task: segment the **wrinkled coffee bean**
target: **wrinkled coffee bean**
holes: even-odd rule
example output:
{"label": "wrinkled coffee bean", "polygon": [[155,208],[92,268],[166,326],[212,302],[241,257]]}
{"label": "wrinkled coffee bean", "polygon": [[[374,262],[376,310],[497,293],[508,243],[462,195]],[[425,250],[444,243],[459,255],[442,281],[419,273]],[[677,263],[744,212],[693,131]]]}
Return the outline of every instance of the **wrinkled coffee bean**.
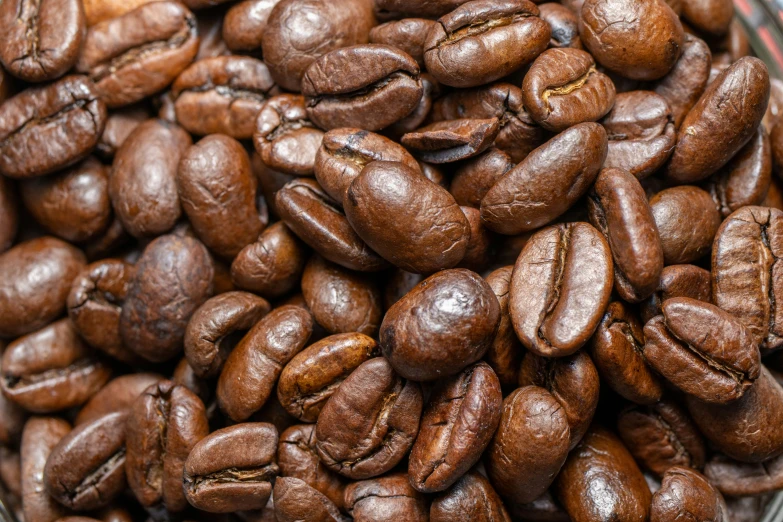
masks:
{"label": "wrinkled coffee bean", "polygon": [[378,25],[372,28],[369,34],[369,42],[375,44],[382,44],[398,48],[415,59],[420,67],[424,69],[424,63],[425,44],[429,31],[436,25],[435,21],[422,18],[407,18]]}
{"label": "wrinkled coffee bean", "polygon": [[495,119],[461,119],[438,122],[405,134],[401,139],[401,143],[414,151],[421,160],[436,164],[449,163],[475,156],[486,150],[493,143],[499,132],[499,121]]}
{"label": "wrinkled coffee bean", "polygon": [[274,497],[275,517],[278,522],[296,522],[302,520],[306,520],[314,522],[344,522],[349,520],[341,514],[339,508],[327,497],[298,478],[281,477],[275,482]]}
{"label": "wrinkled coffee bean", "polygon": [[469,520],[479,522],[510,522],[510,518],[500,498],[486,478],[479,473],[470,471],[449,489],[439,495],[433,500],[430,510],[430,522],[448,522],[454,520]]}
{"label": "wrinkled coffee bean", "polygon": [[704,474],[709,480],[722,494],[738,496],[753,495],[759,495],[777,490],[783,487],[783,458],[779,457],[760,463],[743,463],[729,458],[717,452],[705,465]]}
{"label": "wrinkled coffee bean", "polygon": [[693,265],[670,265],[663,269],[660,281],[656,290],[641,306],[641,317],[643,322],[647,322],[654,317],[661,314],[661,306],[664,301],[676,297],[688,297],[709,303],[712,301],[710,272]]}
{"label": "wrinkled coffee bean", "polygon": [[408,522],[428,522],[428,506],[426,497],[411,487],[407,476],[403,473],[395,473],[378,478],[355,482],[348,486],[345,493],[346,509],[355,522],[368,522],[378,520],[404,520]]}
{"label": "wrinkled coffee bean", "polygon": [[134,373],[117,377],[109,382],[93,395],[80,411],[74,422],[76,426],[87,423],[114,412],[123,412],[129,410],[136,398],[152,385],[164,379],[161,375],[150,373]]}
{"label": "wrinkled coffee bean", "polygon": [[509,288],[513,270],[513,266],[507,266],[498,269],[486,276],[485,280],[497,297],[500,308],[500,320],[497,332],[492,343],[485,354],[485,360],[495,372],[504,390],[514,390],[518,385],[518,373],[524,350],[514,331],[508,309],[509,303]]}
{"label": "wrinkled coffee bean", "polygon": [[71,431],[71,426],[64,420],[53,417],[33,417],[26,423],[22,437],[20,449],[21,461],[21,475],[22,479],[21,488],[24,519],[45,522],[54,522],[68,514],[68,510],[49,495],[45,487],[44,476],[45,465],[52,451],[59,441]]}
{"label": "wrinkled coffee bean", "polygon": [[675,467],[668,470],[663,477],[661,488],[653,495],[650,516],[650,522],[662,522],[680,519],[711,520],[728,522],[730,520],[728,509],[722,496],[708,481],[703,475],[691,469]]}

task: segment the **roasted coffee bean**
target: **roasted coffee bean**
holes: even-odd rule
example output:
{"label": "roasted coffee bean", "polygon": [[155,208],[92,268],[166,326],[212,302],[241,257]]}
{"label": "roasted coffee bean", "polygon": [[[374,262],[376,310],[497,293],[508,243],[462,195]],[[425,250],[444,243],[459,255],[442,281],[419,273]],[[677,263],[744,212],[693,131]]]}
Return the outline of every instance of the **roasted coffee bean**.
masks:
{"label": "roasted coffee bean", "polygon": [[428,504],[425,496],[411,487],[407,476],[403,473],[394,473],[383,477],[351,483],[346,489],[345,497],[347,510],[355,522],[368,522],[380,520],[404,520],[408,522],[428,522]]}
{"label": "roasted coffee bean", "polygon": [[284,94],[268,99],[257,113],[253,137],[255,147],[264,162],[268,167],[288,174],[312,176],[317,155],[325,134],[308,119],[304,96]]}
{"label": "roasted coffee bean", "polygon": [[128,293],[130,283],[135,271],[134,266],[119,259],[106,259],[88,265],[73,281],[67,301],[68,314],[78,334],[91,346],[120,361],[132,364],[138,363],[142,360],[122,344],[119,325],[122,306]]}
{"label": "roasted coffee bean", "polygon": [[45,522],[54,522],[68,514],[68,510],[52,498],[45,488],[44,475],[44,469],[47,461],[53,449],[61,439],[69,433],[71,429],[70,425],[62,419],[51,417],[33,417],[25,425],[20,448],[21,462],[21,475],[22,505],[25,520]]}
{"label": "roasted coffee bean", "polygon": [[[408,115],[386,128],[384,132],[388,136],[394,139],[399,139],[406,134],[415,131],[425,125],[434,101],[441,93],[441,86],[430,73],[423,72],[420,77],[423,88],[423,94],[416,106]],[[431,178],[427,173],[427,169],[422,165],[422,170],[427,178],[440,184],[443,184]]]}
{"label": "roasted coffee bean", "polygon": [[771,184],[772,168],[772,158],[769,138],[762,124],[747,144],[737,154],[728,164],[707,180],[705,189],[709,191],[722,218],[726,218],[733,212],[744,206],[762,205]]}
{"label": "roasted coffee bean", "polygon": [[349,375],[364,362],[380,355],[379,347],[373,339],[365,335],[357,333],[346,333],[329,336],[313,344],[299,353],[282,369],[277,388],[277,395],[281,404],[290,414],[304,422],[315,422],[325,404]]}
{"label": "roasted coffee bean", "polygon": [[424,178],[420,173],[398,162],[373,162],[351,183],[344,201],[346,216],[355,231],[370,247],[399,268],[416,273],[429,273],[454,266],[464,258],[470,237],[469,222],[451,195],[444,189]]}
{"label": "roasted coffee bean", "polygon": [[218,405],[227,416],[236,422],[247,420],[252,414],[260,410],[271,395],[281,373],[291,359],[304,348],[313,331],[313,319],[307,311],[295,306],[286,305],[275,309],[254,325],[228,357],[217,384],[217,393]]}
{"label": "roasted coffee bean", "polygon": [[383,306],[384,310],[388,310],[397,302],[401,299],[417,285],[426,278],[420,274],[416,274],[398,269],[394,269],[389,275],[385,283],[383,290]]}
{"label": "roasted coffee bean", "polygon": [[515,166],[509,155],[499,149],[493,147],[480,155],[464,162],[457,168],[451,181],[449,190],[459,205],[480,208],[480,202],[496,182]]}
{"label": "roasted coffee bean", "polygon": [[76,426],[91,422],[110,413],[127,411],[139,395],[152,385],[164,379],[161,375],[150,373],[133,373],[117,377],[110,381],[97,392],[90,399],[81,409],[74,422]]}
{"label": "roasted coffee bean", "polygon": [[[575,450],[571,452],[555,483],[556,495],[572,520],[576,522],[622,520],[647,520],[650,511],[651,493],[640,470],[627,450],[615,435],[603,428],[596,426],[588,432]],[[595,488],[596,481],[600,481],[601,487]]]}
{"label": "roasted coffee bean", "polygon": [[380,475],[395,467],[410,449],[418,432],[423,400],[420,385],[400,377],[384,358],[375,358],[365,362],[350,374],[329,399],[318,416],[316,432],[316,449],[321,460],[327,467],[349,478],[360,480]]}
{"label": "roasted coffee bean", "polygon": [[110,107],[118,107],[134,103],[160,91],[170,84],[194,59],[198,50],[199,40],[194,16],[182,3],[171,1],[147,3],[116,18],[105,20],[91,27],[88,31],[76,67],[78,71],[88,74],[95,83],[102,99]]}
{"label": "roasted coffee bean", "polygon": [[526,386],[518,389],[505,398],[499,427],[488,449],[485,464],[490,480],[500,495],[521,503],[530,502],[545,492],[552,483],[568,455],[570,432],[567,416],[560,403],[546,390],[533,386]]}
{"label": "roasted coffee bean", "polygon": [[269,17],[273,8],[281,0],[243,0],[232,6],[226,13],[222,25],[222,37],[230,51],[257,51],[261,49],[263,37]]}
{"label": "roasted coffee bean", "polygon": [[703,475],[691,469],[675,467],[668,470],[663,478],[661,488],[653,495],[650,516],[650,522],[666,522],[679,519],[710,520],[718,522],[727,522],[731,520],[728,509],[722,496],[708,481]]}
{"label": "roasted coffee bean", "polygon": [[701,180],[709,176],[725,165],[752,137],[757,130],[766,109],[770,90],[769,75],[766,65],[756,58],[743,57],[724,71],[710,84],[686,117],[679,132],[676,147],[666,170],[667,177],[676,183],[689,183]]}
{"label": "roasted coffee bean", "polygon": [[183,486],[183,476],[186,460],[196,444],[210,433],[205,408],[200,399],[186,388],[164,380],[150,387],[134,401],[127,420],[126,447],[126,472],[128,483],[140,504],[156,518],[155,513],[175,513],[184,510],[188,503]]}
{"label": "roasted coffee bean", "polygon": [[588,197],[588,209],[591,223],[606,237],[613,255],[614,263],[615,288],[620,297],[629,302],[639,302],[651,295],[657,286],[664,264],[664,252],[652,212],[643,189],[636,178],[627,171],[608,167],[600,172]]}
{"label": "roasted coffee bean", "polygon": [[303,424],[290,427],[281,434],[278,449],[278,460],[281,476],[300,479],[327,497],[341,510],[344,506],[344,491],[346,484],[342,477],[328,469],[319,459],[316,451],[315,424]]}
{"label": "roasted coffee bean", "polygon": [[376,22],[372,9],[372,3],[364,0],[347,0],[336,3],[317,0],[282,0],[271,10],[262,39],[264,59],[276,83],[286,90],[299,92],[306,69],[319,57],[333,50],[369,42],[369,32]]}
{"label": "roasted coffee bean", "polygon": [[369,34],[369,42],[375,44],[382,44],[398,48],[412,57],[422,69],[425,65],[424,61],[425,45],[429,31],[438,23],[434,21],[422,18],[406,18],[381,24],[372,28]]}
{"label": "roasted coffee bean", "polygon": [[783,454],[783,435],[777,427],[783,422],[783,390],[766,368],[762,366],[760,376],[741,398],[728,404],[707,403],[691,396],[686,396],[686,403],[694,421],[706,438],[718,449],[730,457],[743,462],[752,463],[762,462]]}
{"label": "roasted coffee bean", "polygon": [[140,124],[150,118],[150,112],[142,105],[134,105],[125,108],[109,112],[104,129],[104,131],[96,147],[96,151],[102,158],[111,160],[127,138]]}
{"label": "roasted coffee bean", "polygon": [[488,364],[480,362],[467,368],[457,375],[440,382],[424,410],[419,432],[410,454],[408,473],[413,487],[425,493],[444,491],[462,477],[478,460],[494,434],[500,420],[502,394],[499,380]]}
{"label": "roasted coffee bean", "polygon": [[664,0],[640,1],[636,0],[585,0],[579,20],[580,35],[585,46],[601,65],[627,78],[646,81],[656,80],[664,76],[672,69],[680,55],[684,37],[683,29],[679,19]]}
{"label": "roasted coffee bean", "polygon": [[351,226],[346,217],[315,180],[304,178],[291,181],[278,191],[275,197],[277,210],[285,224],[306,243],[327,259],[348,269],[362,271],[377,271],[388,267],[388,263],[368,247]]}
{"label": "roasted coffee bean", "polygon": [[489,0],[473,0],[463,4],[439,19],[437,24],[431,29],[424,44],[424,58],[427,69],[440,83],[455,87],[471,87],[492,82],[513,72],[534,59],[546,49],[551,35],[550,25],[540,18],[538,9],[533,3],[526,0],[504,0],[497,2]]}
{"label": "roasted coffee bean", "polygon": [[709,252],[721,222],[721,217],[707,192],[694,186],[681,186],[662,190],[650,199],[649,204],[660,237],[665,263],[668,265],[695,262]]}
{"label": "roasted coffee bean", "polygon": [[500,498],[486,478],[478,472],[470,471],[449,489],[436,497],[431,504],[429,522],[447,522],[455,520],[469,520],[479,522],[510,522],[510,518]]}
{"label": "roasted coffee bean", "polygon": [[263,509],[272,492],[272,483],[279,471],[275,458],[278,436],[275,426],[267,423],[243,423],[215,431],[199,441],[191,450],[184,465],[183,489],[188,502],[198,509],[212,513],[226,513],[241,510]]}
{"label": "roasted coffee bean", "polygon": [[513,266],[507,266],[498,269],[486,276],[485,280],[497,297],[500,308],[500,320],[497,332],[492,343],[485,354],[485,359],[495,372],[503,389],[512,390],[518,386],[518,373],[524,350],[514,331],[508,309],[509,303],[509,288],[513,270]]}
{"label": "roasted coffee bean", "polygon": [[523,249],[515,265],[510,286],[509,310],[514,328],[524,346],[538,355],[549,357],[564,356],[575,352],[587,342],[597,327],[609,302],[613,280],[613,272],[610,247],[601,234],[587,223],[568,223],[545,228],[533,235]]}
{"label": "roasted coffee bean", "polygon": [[217,376],[233,347],[233,343],[238,340],[236,334],[249,330],[258,320],[269,312],[271,308],[270,304],[264,299],[246,292],[233,291],[218,295],[208,300],[194,312],[187,326],[184,339],[185,356],[196,375],[202,378],[208,378]]}
{"label": "roasted coffee bean", "polygon": [[124,14],[142,5],[157,0],[83,0],[85,14],[88,27],[96,24],[104,20],[115,18]]}
{"label": "roasted coffee bean", "polygon": [[177,170],[181,158],[192,144],[190,136],[177,125],[160,120],[148,120],[137,127],[128,137],[116,153],[109,182],[109,189],[113,207],[125,229],[134,237],[154,237],[172,229],[182,214],[176,180]]}
{"label": "roasted coffee bean", "polygon": [[4,252],[11,247],[18,231],[19,225],[19,207],[14,186],[10,180],[0,176],[0,254]]}
{"label": "roasted coffee bean", "polygon": [[183,357],[176,366],[170,379],[174,384],[183,386],[192,392],[202,400],[205,404],[209,404],[210,410],[207,417],[212,417],[214,411],[213,407],[214,403],[210,404],[213,393],[210,382],[197,376],[187,359]]}
{"label": "roasted coffee bean", "polygon": [[66,73],[77,61],[85,34],[85,14],[81,0],[9,0],[0,9],[0,31],[4,36],[4,44],[0,50],[0,61],[7,70],[16,76],[28,82],[39,82],[52,80]]}
{"label": "roasted coffee bean", "polygon": [[89,423],[80,425],[59,441],[48,458],[44,472],[44,478],[47,491],[59,502],[71,509],[82,511],[94,510],[107,505],[126,488],[125,467],[125,440],[127,411],[109,414]]}
{"label": "roasted coffee bean", "polygon": [[706,87],[709,79],[711,63],[711,54],[706,42],[692,35],[686,33],[682,46],[682,52],[678,60],[672,69],[667,75],[652,86],[655,92],[665,98],[671,110],[675,128],[679,129],[683,121],[690,110],[696,103]]}
{"label": "roasted coffee bean", "polygon": [[245,247],[235,258],[231,266],[231,279],[237,287],[254,292],[268,298],[279,297],[288,293],[298,286],[307,259],[308,251],[306,247],[292,231],[283,222],[277,222],[264,230],[255,242]]}
{"label": "roasted coffee bean", "polygon": [[751,464],[739,462],[717,453],[706,464],[704,474],[717,489],[725,495],[741,496],[750,495],[760,495],[778,490],[783,486],[783,458],[777,457],[766,462]]}
{"label": "roasted coffee bean", "polygon": [[644,467],[660,477],[670,468],[677,466],[701,470],[704,466],[706,450],[704,440],[687,413],[671,400],[664,400],[648,406],[636,406],[625,410],[619,415],[617,426],[619,434],[637,461]]}
{"label": "roasted coffee bean", "polygon": [[726,33],[734,16],[733,4],[725,0],[690,0],[683,3],[682,17],[690,26],[699,31],[719,36]]}
{"label": "roasted coffee bean", "polygon": [[470,238],[467,244],[466,254],[457,266],[457,268],[465,268],[477,272],[483,272],[489,263],[491,251],[493,250],[493,242],[494,234],[484,226],[479,209],[465,206],[460,208],[467,219],[469,224]]}
{"label": "roasted coffee bean", "polygon": [[573,125],[583,122],[597,121],[609,112],[615,101],[615,88],[610,78],[597,70],[592,56],[586,52],[578,49],[564,48],[544,51],[533,63],[522,84],[522,101],[533,119],[545,129],[556,132],[562,131]]}
{"label": "roasted coffee bean", "polygon": [[331,130],[325,134],[315,160],[314,173],[323,190],[338,204],[343,205],[345,194],[353,180],[361,173],[365,166],[374,161],[382,161],[399,162],[419,173],[421,168],[414,158],[400,145],[378,134],[353,128]]}
{"label": "roasted coffee bean", "polygon": [[529,154],[523,161],[500,178],[481,200],[482,217],[487,227],[496,232],[507,234],[515,234],[536,229],[552,221],[563,214],[587,192],[595,179],[607,155],[607,136],[602,126],[594,123],[583,123],[575,126],[563,132]]}
{"label": "roasted coffee bean", "polygon": [[539,17],[548,23],[551,29],[551,36],[548,46],[552,48],[569,47],[579,49],[584,48],[579,35],[578,23],[579,19],[578,14],[562,4],[552,2],[540,4],[538,7],[540,12]]}
{"label": "roasted coffee bean", "polygon": [[384,354],[398,373],[405,378],[420,381],[428,381],[457,374],[464,368],[482,358],[492,342],[500,321],[500,306],[490,286],[475,273],[465,269],[453,269],[439,272],[424,280],[387,311],[380,329],[380,343]]}
{"label": "roasted coffee bean", "polygon": [[661,315],[661,305],[665,300],[676,297],[688,297],[709,303],[712,303],[711,288],[711,275],[709,271],[692,265],[672,265],[664,268],[658,287],[655,292],[641,305],[641,318],[645,323],[657,315]]}
{"label": "roasted coffee bean", "polygon": [[275,86],[269,71],[264,63],[251,57],[235,56],[221,56],[197,61],[181,72],[172,86],[172,92],[177,120],[180,125],[193,134],[202,135],[221,133],[239,139],[251,138],[255,129],[255,118],[269,94],[273,94]]}
{"label": "roasted coffee bean", "polygon": [[278,522],[296,522],[302,520],[306,520],[314,522],[344,522],[349,519],[341,514],[339,508],[327,497],[298,478],[281,477],[275,482],[274,497],[275,517]]}
{"label": "roasted coffee bean", "polygon": [[219,134],[206,137],[184,152],[177,171],[176,182],[182,206],[196,234],[206,246],[220,256],[230,259],[257,238],[263,227],[256,204],[257,181],[251,170],[249,158],[243,146],[233,138]]}
{"label": "roasted coffee bean", "polygon": [[518,503],[513,501],[513,499],[506,499],[505,501],[508,508],[513,517],[525,520],[530,520],[552,522],[570,522],[571,520],[568,515],[563,509],[555,500],[550,491],[548,491],[530,503]]}
{"label": "roasted coffee bean", "polygon": [[436,164],[449,163],[469,158],[477,155],[489,148],[497,137],[500,129],[500,120],[494,119],[460,119],[437,122],[404,135],[401,139],[402,144],[413,150],[421,160]]}
{"label": "roasted coffee bean", "polygon": [[741,397],[759,376],[760,368],[760,358],[757,346],[749,329],[731,315],[713,305],[685,297],[666,300],[662,305],[662,315],[651,320],[644,328],[646,342],[643,349],[645,359],[664,377],[683,391],[707,402],[728,403]]}
{"label": "roasted coffee bean", "polygon": [[10,250],[0,255],[0,337],[13,337],[34,331],[46,325],[59,316],[64,310],[71,282],[85,266],[85,260],[82,252],[61,240],[50,237],[41,237],[18,244]]}
{"label": "roasted coffee bean", "polygon": [[658,377],[647,365],[642,348],[644,344],[643,326],[634,312],[620,300],[610,303],[590,343],[590,351],[592,359],[603,381],[617,393],[626,399],[638,404],[652,404],[658,401],[663,393],[662,384]]}
{"label": "roasted coffee bean", "polygon": [[329,262],[318,256],[313,256],[305,267],[301,282],[302,292],[306,303],[316,321],[329,333],[338,333],[357,332],[368,335],[374,335],[377,331],[382,318],[381,301],[381,293],[374,279],[365,274],[354,272]]}
{"label": "roasted coffee bean", "polygon": [[136,266],[137,270],[132,280],[120,317],[120,333],[125,346],[146,359],[157,363],[171,359],[181,350],[187,324],[192,314],[212,293],[214,269],[206,248],[198,241],[190,237],[180,237],[173,235],[165,235],[156,239],[146,247]]}
{"label": "roasted coffee bean", "polygon": [[742,208],[730,215],[718,229],[713,247],[712,262],[712,293],[715,304],[738,319],[749,329],[762,352],[780,347],[783,343],[783,319],[779,319],[779,314],[783,314],[783,307],[779,310],[776,304],[783,296],[783,280],[777,277],[777,259],[782,236],[780,231],[783,224],[783,212],[776,209],[750,206]]}
{"label": "roasted coffee bean", "polygon": [[[0,444],[6,447],[16,447],[20,439],[24,425],[27,419],[27,412],[20,406],[1,393],[0,394]],[[0,468],[0,476],[3,472]]]}
{"label": "roasted coffee bean", "polygon": [[301,89],[306,98],[308,116],[318,126],[326,130],[344,127],[357,127],[372,131],[382,129],[407,116],[417,105],[423,94],[423,88],[419,75],[420,69],[414,59],[399,49],[390,46],[375,44],[365,44],[333,50],[317,59],[307,68],[302,79]]}
{"label": "roasted coffee bean", "polygon": [[[71,75],[47,85],[29,88],[0,104],[0,173],[9,177],[25,179],[51,173],[76,163],[86,157],[96,145],[103,132],[107,115],[106,106],[100,97],[95,85],[85,77]],[[3,5],[8,7],[12,6],[12,1]]]}

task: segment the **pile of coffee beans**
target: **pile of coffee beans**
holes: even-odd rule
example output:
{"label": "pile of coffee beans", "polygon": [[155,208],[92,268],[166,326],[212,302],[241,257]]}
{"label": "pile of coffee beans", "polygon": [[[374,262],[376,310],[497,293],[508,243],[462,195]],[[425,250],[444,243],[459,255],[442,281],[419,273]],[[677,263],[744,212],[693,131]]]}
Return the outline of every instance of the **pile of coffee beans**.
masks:
{"label": "pile of coffee beans", "polygon": [[753,53],[729,0],[207,0],[0,0],[0,501],[18,522],[758,522],[783,481],[783,167],[783,85]]}

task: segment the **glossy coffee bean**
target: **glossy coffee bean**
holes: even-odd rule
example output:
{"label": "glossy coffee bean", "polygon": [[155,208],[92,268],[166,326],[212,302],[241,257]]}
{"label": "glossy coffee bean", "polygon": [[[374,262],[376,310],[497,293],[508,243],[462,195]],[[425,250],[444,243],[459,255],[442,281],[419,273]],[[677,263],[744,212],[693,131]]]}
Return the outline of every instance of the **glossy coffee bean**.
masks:
{"label": "glossy coffee bean", "polygon": [[381,475],[396,466],[410,449],[418,433],[423,400],[420,385],[400,377],[384,358],[374,358],[364,363],[351,373],[329,399],[318,417],[316,432],[316,449],[321,460],[329,468],[349,478],[360,480]]}
{"label": "glossy coffee bean", "polygon": [[706,464],[704,474],[709,480],[722,494],[735,496],[760,495],[778,490],[783,486],[783,458],[779,457],[761,463],[751,464],[739,462],[717,452]]}
{"label": "glossy coffee bean", "polygon": [[117,151],[122,145],[129,135],[143,122],[150,118],[150,112],[144,105],[134,105],[125,108],[112,111],[108,114],[105,126],[104,131],[96,147],[96,151],[101,158],[108,159],[113,158]]}
{"label": "glossy coffee bean", "polygon": [[488,480],[483,475],[471,470],[450,488],[439,495],[433,500],[430,510],[429,522],[445,522],[453,520],[471,520],[479,522],[510,522],[511,519],[503,503]]}
{"label": "glossy coffee bean", "polygon": [[296,522],[300,520],[306,520],[314,522],[343,522],[348,519],[341,514],[339,508],[327,497],[300,479],[285,477],[276,479],[274,490],[274,497],[275,517],[278,522]]}
{"label": "glossy coffee bean", "polygon": [[127,411],[109,414],[89,423],[80,425],[63,438],[53,449],[44,469],[44,479],[47,490],[52,497],[69,508],[80,511],[93,510],[107,505],[126,488],[125,467],[125,439]]}
{"label": "glossy coffee bean", "polygon": [[25,520],[33,520],[43,522],[54,522],[68,514],[68,510],[51,497],[45,488],[44,475],[44,470],[47,460],[57,443],[70,432],[71,426],[64,420],[53,417],[33,417],[25,425],[20,448],[22,481],[21,486],[23,512]]}
{"label": "glossy coffee bean", "polygon": [[425,522],[429,521],[428,508],[426,497],[411,487],[407,476],[403,473],[394,473],[378,478],[354,482],[346,488],[345,498],[347,510],[355,522],[369,522],[379,520],[403,520],[411,522]]}
{"label": "glossy coffee bean", "polygon": [[688,297],[709,303],[712,303],[711,286],[711,272],[693,265],[671,265],[664,268],[658,287],[655,292],[641,305],[641,317],[643,322],[647,322],[654,317],[661,314],[661,305],[665,300],[676,297]]}
{"label": "glossy coffee bean", "polygon": [[150,387],[134,401],[128,417],[126,439],[126,472],[128,483],[140,504],[152,513],[174,513],[184,510],[188,504],[183,487],[183,476],[186,460],[196,444],[210,433],[204,406],[198,397],[184,387],[164,380]]}
{"label": "glossy coffee bean", "polygon": [[152,385],[164,379],[161,375],[150,373],[133,373],[114,378],[93,395],[90,399],[81,409],[74,422],[76,426],[94,421],[99,418],[112,413],[128,411],[136,398]]}
{"label": "glossy coffee bean", "polygon": [[55,319],[63,312],[72,281],[85,266],[85,258],[81,251],[58,239],[45,236],[18,244],[11,249],[0,255],[0,337],[14,337],[31,332],[43,327]]}
{"label": "glossy coffee bean", "polygon": [[492,343],[488,349],[484,359],[492,368],[497,376],[504,390],[514,390],[518,385],[518,373],[524,350],[514,331],[508,309],[509,297],[509,287],[514,266],[507,266],[497,269],[486,276],[485,280],[497,297],[500,308],[500,320],[497,332]]}
{"label": "glossy coffee bean", "polygon": [[136,273],[132,280],[120,317],[120,333],[125,346],[146,359],[155,362],[169,360],[181,350],[188,321],[197,308],[209,297],[212,291],[214,271],[212,262],[206,249],[199,241],[190,237],[178,237],[174,235],[165,235],[157,238],[146,247],[136,266]]}
{"label": "glossy coffee bean", "polygon": [[357,333],[346,333],[329,336],[313,344],[296,355],[283,369],[277,387],[277,396],[283,407],[293,416],[304,422],[315,422],[325,404],[340,386],[343,381],[358,367],[365,362],[380,355],[379,347],[373,339],[365,335]]}
{"label": "glossy coffee bean", "polygon": [[[109,107],[118,107],[134,103],[160,91],[170,84],[190,63],[196,56],[199,42],[194,15],[180,2],[167,1],[145,4],[116,18],[105,20],[91,27],[88,31],[76,67],[78,71],[88,74],[96,85],[101,97]],[[147,30],[140,31],[141,26]]]}
{"label": "glossy coffee bean", "polygon": [[727,32],[734,15],[733,7],[732,3],[724,0],[694,0],[683,2],[682,18],[695,29],[713,35],[722,35]]}
{"label": "glossy coffee bean", "polygon": [[369,34],[369,42],[375,44],[382,44],[398,48],[416,60],[419,66],[423,68],[425,64],[424,60],[425,46],[429,31],[436,25],[435,21],[422,18],[405,18],[400,20],[396,20],[381,24],[372,28]]}
{"label": "glossy coffee bean", "polygon": [[261,49],[263,36],[271,11],[280,0],[243,0],[233,5],[226,11],[222,26],[222,38],[228,48],[232,51],[256,51]]}
{"label": "glossy coffee bean", "polygon": [[510,288],[509,309],[514,329],[524,346],[538,355],[551,357],[569,355],[583,346],[589,339],[597,327],[609,302],[613,280],[613,273],[610,248],[601,234],[587,223],[570,223],[545,228],[533,235],[523,249],[515,265]]}
{"label": "glossy coffee bean", "polygon": [[509,155],[499,149],[493,147],[480,155],[465,162],[458,167],[451,181],[449,190],[454,197],[458,204],[479,209],[481,200],[496,182],[514,166]]}
{"label": "glossy coffee bean", "polygon": [[124,227],[133,237],[154,237],[172,229],[181,216],[182,212],[176,180],[177,170],[181,158],[192,144],[191,136],[177,125],[160,120],[147,120],[136,128],[128,137],[115,155],[109,183],[109,189],[113,207]]}
{"label": "glossy coffee bean", "polygon": [[566,130],[532,152],[519,164],[504,175],[494,184],[481,201],[482,218],[490,230],[505,234],[515,234],[536,229],[552,221],[564,213],[586,193],[598,174],[607,153],[607,137],[603,127],[594,123],[583,123]]}
{"label": "glossy coffee bean", "polygon": [[424,161],[436,164],[450,163],[476,156],[490,147],[498,135],[501,123],[496,119],[459,119],[437,122],[405,134],[400,140],[403,145],[413,150],[417,157]]}
{"label": "glossy coffee bean", "polygon": [[667,471],[663,478],[661,489],[656,492],[652,499],[650,522],[661,522],[673,520],[680,518],[692,518],[698,520],[731,521],[728,510],[722,495],[708,481],[706,477],[691,469],[674,467]]}
{"label": "glossy coffee bean", "polygon": [[[0,174],[13,178],[24,179],[48,174],[74,164],[86,157],[96,145],[103,132],[107,115],[106,107],[94,83],[85,77],[72,75],[46,85],[28,88],[0,105]],[[13,1],[3,4],[9,8]],[[30,155],[31,150],[40,151]]]}

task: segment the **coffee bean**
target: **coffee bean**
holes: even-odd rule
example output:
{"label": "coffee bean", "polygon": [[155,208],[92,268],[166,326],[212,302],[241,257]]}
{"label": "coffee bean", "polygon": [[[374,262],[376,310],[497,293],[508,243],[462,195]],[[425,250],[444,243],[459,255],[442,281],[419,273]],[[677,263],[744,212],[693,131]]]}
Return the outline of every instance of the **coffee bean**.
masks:
{"label": "coffee bean", "polygon": [[336,505],[327,497],[298,478],[280,477],[275,483],[274,491],[276,520],[280,522],[294,522],[305,519],[315,522],[343,522],[347,520],[340,512]]}
{"label": "coffee bean", "polygon": [[500,498],[486,478],[478,472],[469,471],[457,483],[434,499],[430,509],[430,522],[447,522],[453,520],[470,520],[480,522],[510,522],[510,518]]}
{"label": "coffee bean", "polygon": [[497,333],[484,358],[496,374],[504,390],[514,390],[518,385],[518,374],[524,350],[514,331],[508,309],[509,303],[509,287],[514,266],[507,266],[498,269],[486,276],[485,280],[497,297],[500,308],[500,320]]}
{"label": "coffee bean", "polygon": [[97,392],[90,399],[81,409],[75,420],[76,426],[94,421],[99,418],[112,413],[128,411],[133,403],[148,387],[164,379],[161,375],[150,373],[134,373],[117,377],[110,381]]}
{"label": "coffee bean", "polygon": [[548,23],[551,29],[551,35],[549,43],[549,48],[571,47],[569,48],[583,49],[583,45],[579,35],[579,30],[578,26],[579,18],[577,14],[567,7],[562,4],[551,2],[538,5],[541,19]]}
{"label": "coffee bean", "polygon": [[422,18],[407,18],[378,25],[371,29],[369,36],[370,43],[377,44],[382,44],[395,47],[406,53],[416,60],[420,68],[424,68],[425,45],[429,31],[436,25],[435,21]]}
{"label": "coffee bean", "polygon": [[477,155],[489,148],[498,135],[500,126],[499,119],[459,119],[438,122],[405,134],[401,139],[402,144],[413,150],[421,160],[437,164],[449,163],[469,158]]}
{"label": "coffee bean", "polygon": [[228,48],[232,51],[256,51],[261,49],[263,37],[269,17],[273,8],[281,0],[243,0],[233,5],[226,11],[222,26],[222,38]]}
{"label": "coffee bean", "polygon": [[45,465],[52,451],[59,441],[70,432],[71,426],[64,420],[53,417],[33,417],[25,425],[20,448],[21,464],[23,511],[25,520],[34,520],[44,522],[54,522],[68,514],[68,510],[49,495],[45,487],[44,476]]}
{"label": "coffee bean", "polygon": [[663,478],[661,488],[653,496],[650,517],[650,522],[661,522],[689,517],[704,520],[730,520],[728,509],[722,496],[708,481],[703,475],[690,469],[674,467],[667,471]]}
{"label": "coffee bean", "polygon": [[712,302],[711,283],[711,277],[710,272],[693,265],[672,265],[663,268],[657,290],[641,305],[641,319],[645,323],[654,317],[662,313],[661,306],[664,301],[676,297],[687,297],[710,303]]}

